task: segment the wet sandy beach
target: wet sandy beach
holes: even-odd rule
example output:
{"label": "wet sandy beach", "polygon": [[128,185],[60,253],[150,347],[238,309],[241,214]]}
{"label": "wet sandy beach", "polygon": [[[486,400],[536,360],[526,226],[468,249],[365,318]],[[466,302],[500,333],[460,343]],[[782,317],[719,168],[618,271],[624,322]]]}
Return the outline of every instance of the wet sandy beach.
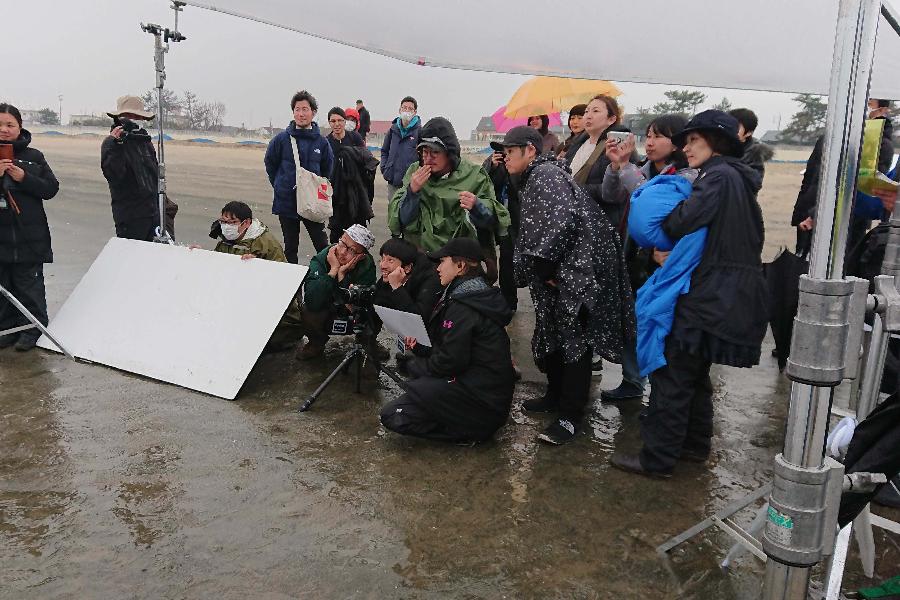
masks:
{"label": "wet sandy beach", "polygon": [[[447,446],[385,434],[378,424],[377,408],[399,392],[395,385],[366,371],[362,394],[354,394],[352,377],[340,377],[309,412],[299,415],[294,409],[338,363],[349,342],[330,341],[325,362],[297,363],[290,352],[262,356],[234,403],[100,366],[76,363],[42,349],[25,354],[0,352],[0,598],[249,598],[586,598],[753,599],[761,595],[763,564],[745,553],[727,575],[717,567],[732,543],[723,533],[707,533],[675,550],[667,560],[656,555],[655,546],[769,480],[773,456],[781,449],[790,386],[764,346],[761,365],[751,370],[714,367],[716,409],[713,459],[706,465],[680,464],[673,480],[658,482],[616,471],[606,463],[614,449],[638,449],[638,401],[615,406],[597,403],[576,442],[556,449],[534,441],[548,418],[521,413],[520,402],[543,393],[543,378],[529,358],[533,311],[525,290],[520,290],[520,309],[510,329],[516,359],[524,371],[509,422],[494,441],[472,447]],[[99,138],[37,136],[32,145],[44,152],[61,183],[61,193],[47,205],[57,262],[47,266],[47,297],[52,317],[113,233],[107,185],[99,169]],[[175,225],[179,243],[213,246],[205,232],[227,200],[244,200],[280,237],[259,149],[206,147],[167,144],[169,190],[181,208]],[[803,165],[771,164],[761,198],[767,226],[766,259],[794,240],[788,222]],[[898,574],[900,541],[876,529],[876,575],[882,579]],[[379,244],[387,237],[385,187],[379,180],[373,226]],[[619,367],[607,364],[603,378],[594,377],[594,395],[619,383]],[[853,551],[845,582],[866,584]],[[308,239],[302,240],[301,255],[312,252]],[[746,525],[753,516],[748,510],[737,519]],[[900,512],[875,510],[897,521]]]}

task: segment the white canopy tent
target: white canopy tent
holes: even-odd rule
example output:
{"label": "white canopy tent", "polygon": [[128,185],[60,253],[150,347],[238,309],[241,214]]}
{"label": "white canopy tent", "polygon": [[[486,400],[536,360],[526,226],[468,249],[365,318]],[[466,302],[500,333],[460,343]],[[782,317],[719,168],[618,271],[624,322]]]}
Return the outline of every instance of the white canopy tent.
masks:
{"label": "white canopy tent", "polygon": [[[620,81],[828,95],[838,7],[838,0],[680,0],[638,0],[626,3],[605,1],[566,3],[550,15],[552,5],[540,0],[521,0],[511,3],[460,0],[450,3],[425,2],[407,6],[411,11],[401,19],[397,4],[370,0],[344,0],[339,13],[353,19],[339,18],[322,3],[305,0],[216,0],[215,5],[188,0],[186,4],[264,23],[420,65],[483,71],[587,78]],[[900,99],[900,38],[893,33],[883,15],[880,23],[871,91],[872,97]],[[538,23],[559,22],[565,35],[550,35]]]}

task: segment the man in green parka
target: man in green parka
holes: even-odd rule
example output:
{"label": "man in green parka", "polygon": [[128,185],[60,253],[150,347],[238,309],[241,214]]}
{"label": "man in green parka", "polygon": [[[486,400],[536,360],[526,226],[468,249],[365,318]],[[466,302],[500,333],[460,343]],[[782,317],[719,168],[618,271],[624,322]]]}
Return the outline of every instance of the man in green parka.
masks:
{"label": "man in green parka", "polygon": [[352,286],[373,286],[376,281],[375,263],[368,250],[375,244],[374,235],[363,225],[355,224],[345,230],[338,242],[325,248],[311,259],[308,271],[301,286],[303,301],[301,307],[303,331],[309,341],[299,349],[296,356],[297,360],[307,360],[322,356],[334,320],[345,312],[341,290]]}
{"label": "man in green parka", "polygon": [[477,230],[491,232],[497,238],[505,237],[510,223],[509,212],[496,199],[490,178],[482,167],[461,159],[459,142],[452,125],[445,117],[435,117],[426,123],[420,133],[420,141],[417,147],[421,161],[411,165],[404,176],[403,185],[395,194],[389,205],[388,218],[392,235],[402,237],[415,244],[423,251],[436,251],[452,238],[463,237],[477,238]]}
{"label": "man in green parka", "polygon": [[[244,260],[256,258],[278,262],[287,262],[282,245],[262,222],[253,217],[251,208],[245,203],[238,201],[231,201],[223,207],[218,221],[220,230],[217,244],[213,251],[238,255]],[[300,307],[296,299],[292,299],[281,320],[272,335],[266,347],[267,351],[281,351],[289,349],[299,341],[302,336]]]}

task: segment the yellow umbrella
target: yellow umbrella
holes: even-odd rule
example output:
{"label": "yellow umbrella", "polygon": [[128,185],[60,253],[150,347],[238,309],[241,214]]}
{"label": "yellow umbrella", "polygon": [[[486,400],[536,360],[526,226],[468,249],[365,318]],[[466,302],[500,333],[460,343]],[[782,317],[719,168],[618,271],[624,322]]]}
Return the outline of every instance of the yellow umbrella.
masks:
{"label": "yellow umbrella", "polygon": [[536,115],[567,111],[574,105],[587,102],[596,95],[602,94],[614,97],[621,95],[621,90],[610,81],[538,76],[528,81],[519,88],[507,104],[505,117],[520,118]]}

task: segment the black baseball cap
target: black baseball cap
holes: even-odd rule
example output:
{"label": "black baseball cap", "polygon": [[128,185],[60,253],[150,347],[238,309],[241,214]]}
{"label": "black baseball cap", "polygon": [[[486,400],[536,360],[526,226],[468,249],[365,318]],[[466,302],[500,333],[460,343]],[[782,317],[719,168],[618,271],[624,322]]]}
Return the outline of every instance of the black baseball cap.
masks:
{"label": "black baseball cap", "polygon": [[739,124],[737,119],[729,114],[718,110],[710,109],[699,113],[692,118],[679,133],[672,138],[673,143],[678,147],[684,147],[687,136],[691,131],[712,130],[719,131],[727,139],[731,146],[731,156],[742,157],[743,149],[738,134]]}
{"label": "black baseball cap", "polygon": [[435,251],[427,253],[428,258],[434,261],[439,261],[444,257],[460,257],[472,260],[481,261],[485,260],[483,252],[479,243],[475,238],[453,238],[447,242],[444,246]]}
{"label": "black baseball cap", "polygon": [[505,147],[523,147],[530,144],[535,148],[538,154],[541,154],[543,150],[543,138],[537,130],[528,126],[518,126],[509,130],[506,134],[502,142],[491,142],[489,147],[498,152],[502,152]]}

